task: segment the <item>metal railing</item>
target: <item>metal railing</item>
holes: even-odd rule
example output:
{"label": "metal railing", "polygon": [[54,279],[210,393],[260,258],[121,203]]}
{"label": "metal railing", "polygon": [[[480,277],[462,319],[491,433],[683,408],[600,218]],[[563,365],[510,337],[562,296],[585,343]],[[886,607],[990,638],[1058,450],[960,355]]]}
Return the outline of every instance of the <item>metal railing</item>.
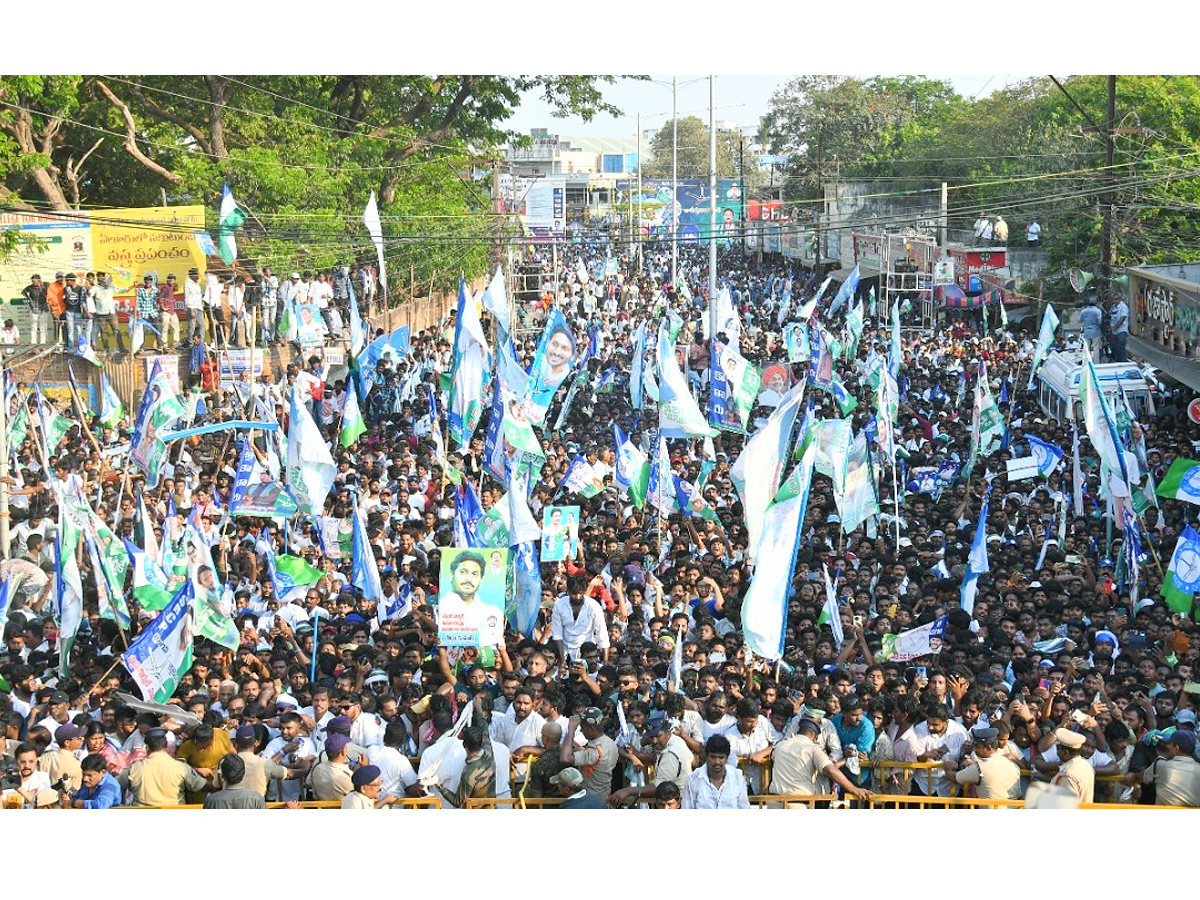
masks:
{"label": "metal railing", "polygon": [[[400,797],[387,804],[390,808],[442,808],[441,798],[436,797]],[[303,809],[341,809],[342,800],[330,800],[328,801],[298,801],[296,807],[289,807],[287,803],[278,801],[270,801],[265,804],[268,809],[298,808]],[[203,804],[176,804],[164,806],[153,807],[145,806],[125,806],[113,807],[114,809],[137,810],[196,810],[203,809]]]}

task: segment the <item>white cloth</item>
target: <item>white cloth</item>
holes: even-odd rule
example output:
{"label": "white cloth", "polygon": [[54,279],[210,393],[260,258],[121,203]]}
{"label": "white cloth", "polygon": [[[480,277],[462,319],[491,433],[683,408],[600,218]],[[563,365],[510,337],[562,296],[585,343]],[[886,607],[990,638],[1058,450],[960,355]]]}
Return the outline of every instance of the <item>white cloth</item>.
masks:
{"label": "white cloth", "polygon": [[749,805],[746,783],[741,771],[735,766],[727,763],[725,769],[725,777],[720,788],[715,787],[709,779],[707,765],[702,765],[689,775],[682,798],[682,809],[748,809]]}
{"label": "white cloth", "polygon": [[367,755],[371,764],[376,766],[381,770],[382,795],[404,796],[406,788],[417,784],[417,775],[407,757],[397,749],[378,745],[367,747]]}
{"label": "white cloth", "polygon": [[556,601],[553,608],[551,620],[551,628],[552,638],[563,643],[566,653],[573,659],[578,658],[581,645],[586,642],[593,641],[601,651],[611,646],[603,611],[599,603],[593,598],[585,597],[577,617],[573,612],[569,597],[564,596]]}

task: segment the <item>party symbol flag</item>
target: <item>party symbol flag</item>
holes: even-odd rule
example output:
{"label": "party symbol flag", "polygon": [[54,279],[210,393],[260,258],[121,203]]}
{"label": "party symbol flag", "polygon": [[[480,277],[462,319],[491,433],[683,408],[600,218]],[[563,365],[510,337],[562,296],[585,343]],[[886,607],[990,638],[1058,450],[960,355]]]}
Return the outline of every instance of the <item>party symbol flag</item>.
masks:
{"label": "party symbol flag", "polygon": [[246,220],[246,213],[236,202],[227,184],[224,184],[220,209],[220,216],[218,230],[218,245],[221,258],[227,265],[231,265],[237,257],[237,251],[235,235],[236,229],[242,226]]}
{"label": "party symbol flag", "polygon": [[181,678],[191,667],[193,659],[192,604],[194,592],[192,581],[187,581],[167,605],[121,656],[121,661],[136,682],[143,698],[151,702],[164,703],[173,696]]}

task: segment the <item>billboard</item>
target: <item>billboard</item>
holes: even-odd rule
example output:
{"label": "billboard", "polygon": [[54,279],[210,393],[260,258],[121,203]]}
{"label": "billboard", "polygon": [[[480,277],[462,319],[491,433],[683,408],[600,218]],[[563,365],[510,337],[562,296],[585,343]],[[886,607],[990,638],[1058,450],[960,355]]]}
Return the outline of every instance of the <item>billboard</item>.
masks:
{"label": "billboard", "polygon": [[[673,213],[680,240],[685,242],[707,240],[709,236],[710,196],[708,181],[695,179],[681,179],[676,182],[673,192],[671,179],[643,179],[639,196],[637,180],[621,180],[616,183],[620,196],[618,204],[631,202],[634,207],[641,205],[643,231],[650,236],[668,236],[671,232]],[[743,211],[743,196],[740,182],[735,179],[717,179],[717,236],[731,239],[739,237]]]}
{"label": "billboard", "polygon": [[188,269],[194,267],[204,274],[206,265],[203,243],[212,244],[204,230],[205,213],[203,205],[174,207],[122,208],[51,214],[15,212],[0,215],[0,229],[18,229],[36,242],[0,262],[0,316],[14,318],[20,328],[28,330],[28,313],[21,293],[34,273],[42,276],[44,284],[52,281],[56,272],[75,272],[81,279],[88,272],[109,271],[116,291],[119,313],[133,310],[136,289],[148,273],[161,283],[174,273],[180,286],[186,279]]}
{"label": "billboard", "polygon": [[566,181],[561,178],[547,178],[533,182],[525,193],[524,202],[523,218],[527,227],[536,232],[561,234],[565,231],[566,211]]}
{"label": "billboard", "polygon": [[494,646],[504,640],[504,616],[507,581],[508,548],[487,548],[476,550],[461,548],[441,548],[440,586],[437,604],[438,641],[441,646]]}

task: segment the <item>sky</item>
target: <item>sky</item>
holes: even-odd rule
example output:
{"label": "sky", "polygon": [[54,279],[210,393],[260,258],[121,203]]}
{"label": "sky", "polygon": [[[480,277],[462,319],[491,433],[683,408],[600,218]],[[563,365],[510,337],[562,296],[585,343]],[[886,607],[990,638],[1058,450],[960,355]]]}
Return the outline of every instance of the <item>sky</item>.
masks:
{"label": "sky", "polygon": [[[641,112],[643,129],[656,129],[671,119],[671,75],[653,75],[650,82],[623,81],[603,88],[605,97],[625,113],[624,119],[617,119],[607,114],[599,115],[589,123],[576,116],[556,120],[550,113],[550,106],[535,94],[527,95],[513,117],[507,123],[508,127],[526,135],[531,128],[543,127],[558,135],[588,137],[620,137],[636,135],[636,115]],[[716,117],[719,123],[730,122],[741,128],[756,128],[760,118],[766,113],[772,93],[793,76],[781,75],[718,75],[716,83]],[[708,76],[702,75],[678,75],[678,109],[680,117],[695,115],[707,121],[709,98]],[[927,77],[950,80],[963,96],[984,96],[1026,76],[977,74],[973,75],[931,75]]]}

